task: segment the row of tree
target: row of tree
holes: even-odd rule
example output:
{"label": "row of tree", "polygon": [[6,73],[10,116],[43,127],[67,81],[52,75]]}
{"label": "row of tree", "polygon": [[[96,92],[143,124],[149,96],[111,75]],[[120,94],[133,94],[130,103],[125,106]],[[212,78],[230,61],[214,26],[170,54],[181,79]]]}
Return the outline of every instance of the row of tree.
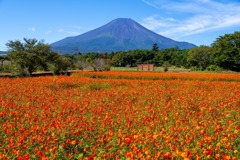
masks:
{"label": "row of tree", "polygon": [[[38,70],[46,71],[51,70],[55,72],[53,73],[59,74],[62,70],[66,70],[69,65],[65,62],[69,60],[68,59],[64,57],[59,55],[58,53],[54,52],[51,51],[51,46],[47,44],[46,44],[42,41],[38,41],[35,39],[28,39],[24,38],[24,42],[23,43],[18,40],[16,41],[10,41],[6,44],[9,49],[6,57],[2,58],[4,60],[9,60],[10,64],[9,63],[8,67],[11,66],[7,70],[11,72],[15,75],[24,76],[31,76],[33,72],[37,71]],[[3,63],[2,61],[2,65],[3,67]]]}
{"label": "row of tree", "polygon": [[226,34],[217,38],[211,46],[201,46],[188,50],[181,50],[177,48],[173,48],[161,50],[158,50],[157,44],[154,44],[152,50],[137,50],[126,52],[118,52],[113,55],[112,60],[114,66],[127,66],[125,65],[135,66],[142,63],[151,63],[157,66],[161,66],[166,62],[172,65],[180,67],[190,68],[194,70],[209,70],[214,71],[223,70],[240,71],[240,32],[236,32],[232,34]]}
{"label": "row of tree", "polygon": [[25,75],[31,76],[34,71],[53,71],[56,75],[70,69],[84,69],[90,67],[97,71],[104,70],[109,70],[111,66],[119,67],[123,67],[127,66],[131,67],[140,64],[153,64],[156,66],[162,66],[167,63],[179,67],[190,68],[194,70],[210,70],[214,71],[221,70],[230,70],[240,72],[240,32],[236,32],[232,34],[226,34],[217,38],[215,42],[210,46],[201,46],[188,50],[181,50],[178,48],[172,48],[159,50],[157,44],[153,44],[152,50],[139,50],[123,51],[108,53],[93,53],[81,54],[81,53],[70,55],[60,55],[57,53],[52,51],[50,46],[42,41],[38,41],[35,39],[28,39],[24,38],[24,42],[16,41],[9,41],[6,45],[10,48],[6,57],[0,57],[1,63],[0,69],[3,69],[3,61],[7,59],[11,62],[10,72],[11,72],[17,75]]}
{"label": "row of tree", "polygon": [[203,70],[207,69],[210,70],[229,70],[239,72],[240,70],[240,32],[236,32],[232,34],[226,34],[217,38],[215,42],[211,45],[211,47],[206,46],[202,46],[192,49],[188,52],[188,55],[187,60],[189,64],[189,66],[195,67],[196,69]]}

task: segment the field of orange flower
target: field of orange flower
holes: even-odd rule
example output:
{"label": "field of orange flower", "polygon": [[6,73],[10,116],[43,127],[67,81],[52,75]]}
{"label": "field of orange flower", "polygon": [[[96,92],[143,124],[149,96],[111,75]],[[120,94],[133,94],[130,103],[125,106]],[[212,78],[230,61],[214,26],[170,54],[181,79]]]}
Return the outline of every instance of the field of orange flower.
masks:
{"label": "field of orange flower", "polygon": [[69,77],[67,76],[23,78],[0,78],[0,159],[227,159],[240,159],[240,90],[240,76],[236,74],[214,74],[172,73],[106,72],[81,72]]}
{"label": "field of orange flower", "polygon": [[175,73],[171,72],[167,73],[159,72],[158,73],[154,72],[125,72],[113,71],[111,72],[80,72],[73,74],[73,76],[88,77],[92,78],[111,79],[132,79],[159,80],[185,80],[212,81],[233,81],[240,82],[240,74],[226,74],[228,73],[223,74],[215,73],[203,73],[205,74],[199,73],[189,73],[185,72],[181,73]]}

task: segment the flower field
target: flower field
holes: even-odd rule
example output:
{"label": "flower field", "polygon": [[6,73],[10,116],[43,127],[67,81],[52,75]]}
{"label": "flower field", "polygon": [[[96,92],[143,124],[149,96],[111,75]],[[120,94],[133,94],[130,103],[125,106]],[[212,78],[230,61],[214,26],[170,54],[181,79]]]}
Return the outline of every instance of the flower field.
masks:
{"label": "flower field", "polygon": [[240,74],[178,73],[157,73],[135,72],[80,72],[70,76],[54,76],[26,78],[0,78],[0,159],[109,159],[223,159],[227,160],[240,158]]}

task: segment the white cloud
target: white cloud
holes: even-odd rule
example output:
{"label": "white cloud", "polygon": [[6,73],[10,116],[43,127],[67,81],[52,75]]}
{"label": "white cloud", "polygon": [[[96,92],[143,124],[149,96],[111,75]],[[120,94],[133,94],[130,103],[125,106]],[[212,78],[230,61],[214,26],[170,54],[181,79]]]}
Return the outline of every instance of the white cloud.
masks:
{"label": "white cloud", "polygon": [[64,29],[58,29],[58,32],[64,32]]}
{"label": "white cloud", "polygon": [[30,31],[35,32],[36,31],[35,27],[28,28]]}
{"label": "white cloud", "polygon": [[48,34],[52,33],[52,30],[49,30],[45,33]]}
{"label": "white cloud", "polygon": [[150,2],[146,0],[142,0],[143,2],[155,8],[160,8],[158,6],[153,3]]}
{"label": "white cloud", "polygon": [[153,30],[158,29],[160,27],[167,27],[172,24],[169,23],[169,22],[168,18],[165,19],[161,17],[159,19],[159,17],[155,15],[153,16],[147,17],[142,20],[144,21],[143,25],[148,27],[148,29]]}
{"label": "white cloud", "polygon": [[174,18],[170,17],[164,17],[163,15],[159,16],[155,15],[144,18],[142,24],[146,27],[155,31],[162,35],[167,36],[181,37],[207,31],[240,25],[240,3],[230,3],[230,1],[224,3],[218,2],[211,0],[181,0],[177,2],[170,1],[168,4],[165,0],[155,1],[157,0],[144,0],[144,1],[152,4],[158,6],[160,10],[166,10],[169,14],[169,11]]}

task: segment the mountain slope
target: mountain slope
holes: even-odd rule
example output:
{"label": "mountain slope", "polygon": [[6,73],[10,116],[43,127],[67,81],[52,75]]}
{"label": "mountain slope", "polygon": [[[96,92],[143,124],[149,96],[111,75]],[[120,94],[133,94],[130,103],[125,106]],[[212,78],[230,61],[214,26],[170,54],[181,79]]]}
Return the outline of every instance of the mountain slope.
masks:
{"label": "mountain slope", "polygon": [[79,52],[83,53],[92,52],[107,52],[124,50],[124,51],[136,49],[151,49],[154,43],[157,43],[160,49],[165,48],[178,47],[181,49],[185,49],[197,47],[195,45],[190,43],[184,42],[178,42],[163,36],[157,34],[147,29],[141,25],[131,19],[123,18],[119,18],[110,22],[103,26],[75,37],[69,37],[51,44],[53,50],[57,51],[61,53],[75,53]]}
{"label": "mountain slope", "polygon": [[0,51],[0,55],[4,55],[7,54],[7,51]]}

